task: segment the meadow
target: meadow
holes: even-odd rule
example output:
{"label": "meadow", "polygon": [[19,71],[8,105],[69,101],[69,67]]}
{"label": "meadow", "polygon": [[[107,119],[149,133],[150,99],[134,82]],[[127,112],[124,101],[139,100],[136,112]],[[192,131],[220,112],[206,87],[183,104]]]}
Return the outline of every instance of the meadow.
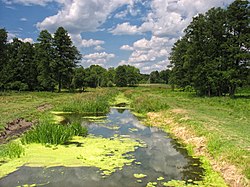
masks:
{"label": "meadow", "polygon": [[[235,98],[226,97],[198,97],[192,92],[185,92],[178,90],[173,91],[169,86],[155,85],[151,87],[147,85],[142,85],[138,87],[128,88],[107,88],[89,89],[85,92],[81,93],[65,93],[31,92],[8,92],[0,94],[0,126],[3,131],[5,124],[19,118],[23,118],[30,121],[38,121],[42,124],[47,116],[50,120],[51,111],[104,114],[108,112],[110,106],[114,100],[115,96],[120,95],[126,96],[122,100],[128,99],[132,110],[136,114],[144,117],[145,124],[150,125],[157,125],[176,136],[177,139],[185,144],[191,155],[208,157],[208,160],[235,166],[237,173],[242,174],[241,182],[246,185],[250,177],[250,138],[249,134],[250,130],[250,93],[249,89],[242,89],[236,94]],[[55,143],[44,140],[46,136],[41,136],[41,141],[36,139],[43,130],[49,128],[47,123],[42,126],[37,126],[24,136],[22,141],[25,143],[35,142],[57,144],[63,143],[75,135],[81,134],[85,136],[87,132],[82,129],[76,124],[69,127],[68,133],[62,141],[55,139]],[[174,131],[180,127],[186,129],[195,137],[202,137],[202,146],[199,147],[205,150],[196,153],[194,142],[188,142],[180,136]],[[0,155],[19,157],[22,153],[22,149],[16,144],[11,144],[6,146],[1,147]],[[64,127],[56,126],[57,132],[65,132]],[[8,151],[10,150],[18,150],[11,155]],[[51,129],[51,139],[53,139],[53,129]],[[220,172],[225,165],[221,164],[224,166],[218,169]],[[32,136],[37,133],[37,136]],[[224,175],[229,174],[225,172]],[[230,183],[230,180],[226,182]]]}

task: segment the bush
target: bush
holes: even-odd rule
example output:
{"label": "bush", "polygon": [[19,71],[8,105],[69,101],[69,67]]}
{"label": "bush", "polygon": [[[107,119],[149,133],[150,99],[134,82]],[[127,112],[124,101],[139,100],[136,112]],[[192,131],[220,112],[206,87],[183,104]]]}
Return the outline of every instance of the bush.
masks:
{"label": "bush", "polygon": [[79,124],[74,123],[76,124],[64,125],[47,123],[43,123],[33,127],[35,128],[29,131],[22,137],[21,142],[25,144],[33,143],[52,144],[58,145],[59,144],[63,144],[69,141],[72,137],[76,135],[85,136],[87,135],[87,129]]}
{"label": "bush", "polygon": [[0,158],[7,157],[12,158],[10,159],[15,158],[20,158],[21,155],[24,154],[24,149],[19,143],[13,142],[9,142],[11,143],[4,144],[0,146]]}

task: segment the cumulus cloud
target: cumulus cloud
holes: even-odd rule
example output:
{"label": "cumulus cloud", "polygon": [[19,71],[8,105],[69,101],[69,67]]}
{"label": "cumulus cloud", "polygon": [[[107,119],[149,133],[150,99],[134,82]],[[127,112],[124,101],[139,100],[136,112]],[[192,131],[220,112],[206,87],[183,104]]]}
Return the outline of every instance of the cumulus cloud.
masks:
{"label": "cumulus cloud", "polygon": [[122,64],[130,64],[135,66],[139,68],[144,72],[149,72],[153,70],[158,70],[165,69],[169,63],[168,57],[171,51],[171,48],[176,41],[184,34],[183,31],[193,19],[191,18],[199,13],[204,13],[209,9],[213,7],[224,7],[234,1],[232,0],[195,0],[197,1],[189,0],[152,0],[150,5],[151,9],[146,16],[144,22],[140,25],[132,25],[127,22],[119,24],[110,32],[116,35],[134,35],[149,32],[153,35],[150,40],[144,38],[134,42],[133,46],[124,45],[119,49],[126,50],[131,50],[133,51],[128,60],[124,60],[119,63]]}
{"label": "cumulus cloud", "polygon": [[115,35],[132,35],[139,34],[141,33],[138,27],[134,25],[135,26],[130,25],[130,23],[126,22],[125,23],[119,24],[117,25],[115,29],[111,30],[110,32]]}
{"label": "cumulus cloud", "polygon": [[166,69],[169,64],[168,58],[171,50],[172,45],[174,44],[176,40],[172,38],[173,39],[171,39],[167,37],[161,37],[153,36],[148,40],[144,38],[137,41],[133,43],[133,46],[131,46],[125,45],[120,48],[123,49],[128,49],[133,50],[131,54],[128,59],[129,60],[123,60],[118,64],[120,65],[129,64],[141,69],[143,73],[148,73],[153,70],[157,70]]}
{"label": "cumulus cloud", "polygon": [[48,29],[49,31],[54,32],[59,26],[63,26],[65,28],[71,33],[80,33],[86,31],[95,31],[99,26],[103,24],[109,15],[120,6],[133,3],[133,0],[90,0],[86,1],[78,0],[71,0],[71,3],[64,3],[63,8],[56,15],[45,18],[43,21],[38,23],[37,26],[40,30],[44,29]]}
{"label": "cumulus cloud", "polygon": [[120,47],[121,50],[130,51],[132,51],[134,48],[128,45],[124,45]]}
{"label": "cumulus cloud", "polygon": [[18,38],[20,41],[24,42],[28,42],[32,44],[34,43],[34,40],[31,38],[21,38],[17,36],[17,34],[9,32],[7,38],[8,43],[14,42],[13,41],[14,38]]}
{"label": "cumulus cloud", "polygon": [[103,47],[99,45],[95,47],[94,50],[99,51],[101,51],[105,49],[104,47],[103,49]]}
{"label": "cumulus cloud", "polygon": [[82,60],[82,64],[86,67],[88,67],[90,65],[97,64],[95,65],[100,65],[105,67],[106,63],[110,60],[114,58],[115,58],[115,54],[103,52],[99,53],[95,53],[84,55]]}
{"label": "cumulus cloud", "polygon": [[110,32],[116,35],[126,35],[124,34],[133,35],[138,34],[146,32],[151,32],[153,36],[164,37],[178,37],[182,35],[184,30],[191,21],[193,16],[197,15],[199,13],[204,13],[209,9],[213,7],[224,7],[234,0],[209,0],[211,1],[203,0],[195,0],[197,1],[189,0],[152,0],[151,5],[151,11],[147,15],[144,22],[139,26],[135,25],[131,25],[131,24],[127,22],[119,24]]}
{"label": "cumulus cloud", "polygon": [[83,48],[94,47],[102,45],[105,43],[103,40],[99,40],[91,39],[87,40],[83,38],[82,38],[81,34],[70,34],[70,36],[75,45],[79,48]]}

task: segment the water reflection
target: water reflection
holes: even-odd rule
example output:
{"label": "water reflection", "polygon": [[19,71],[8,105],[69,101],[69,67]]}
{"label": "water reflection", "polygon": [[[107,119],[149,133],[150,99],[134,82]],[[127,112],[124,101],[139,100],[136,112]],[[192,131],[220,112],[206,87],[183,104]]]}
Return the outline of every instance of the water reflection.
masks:
{"label": "water reflection", "polygon": [[[107,116],[107,117],[100,120],[93,121],[93,119],[89,120],[78,114],[72,114],[64,116],[70,121],[79,121],[88,127],[89,133],[107,138],[113,137],[114,135],[127,136],[136,140],[141,140],[146,143],[147,147],[137,149],[133,154],[136,160],[132,165],[126,166],[121,170],[116,172],[107,178],[103,179],[98,171],[98,168],[88,167],[67,168],[63,167],[45,168],[38,168],[22,167],[17,171],[0,180],[0,186],[17,186],[21,184],[43,184],[46,186],[89,186],[93,187],[102,186],[112,187],[125,186],[146,186],[147,183],[151,181],[157,181],[157,177],[164,177],[164,181],[175,180],[201,180],[201,175],[203,171],[200,167],[200,163],[198,159],[191,158],[187,155],[187,151],[180,146],[176,141],[170,138],[168,134],[157,128],[144,126],[140,122],[130,111],[126,109],[122,111],[113,108]],[[135,173],[148,175],[143,179],[141,183],[137,182],[133,175]],[[163,185],[159,182],[157,182],[159,186]]]}

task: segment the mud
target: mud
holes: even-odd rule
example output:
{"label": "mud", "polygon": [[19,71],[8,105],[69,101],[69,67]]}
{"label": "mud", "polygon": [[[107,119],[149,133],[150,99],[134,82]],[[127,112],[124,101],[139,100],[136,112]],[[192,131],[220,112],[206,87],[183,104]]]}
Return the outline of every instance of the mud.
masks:
{"label": "mud", "polygon": [[22,118],[17,118],[19,119],[16,119],[11,122],[7,123],[6,127],[5,127],[3,132],[0,133],[0,144],[7,142],[15,137],[19,137],[22,133],[29,129],[34,123],[35,122],[29,122]]}

